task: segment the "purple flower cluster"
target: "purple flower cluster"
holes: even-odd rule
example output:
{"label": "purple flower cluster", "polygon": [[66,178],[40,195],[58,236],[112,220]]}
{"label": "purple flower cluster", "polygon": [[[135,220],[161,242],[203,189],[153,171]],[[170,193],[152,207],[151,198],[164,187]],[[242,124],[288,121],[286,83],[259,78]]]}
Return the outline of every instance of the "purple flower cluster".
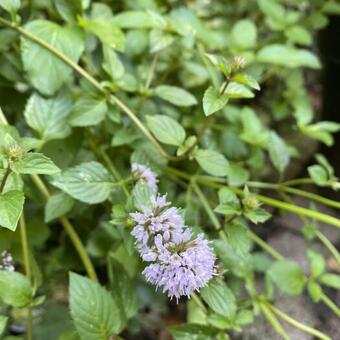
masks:
{"label": "purple flower cluster", "polygon": [[15,268],[13,262],[13,258],[11,254],[6,251],[3,251],[0,255],[0,270],[13,271],[15,271]]}
{"label": "purple flower cluster", "polygon": [[129,214],[136,224],[131,234],[135,237],[137,248],[143,260],[150,263],[144,270],[143,273],[148,281],[167,292],[169,297],[178,299],[182,296],[190,296],[194,291],[204,287],[214,274],[214,267],[215,257],[207,241],[201,233],[194,239],[190,228],[186,227],[182,216],[176,207],[169,207],[170,203],[166,201],[166,196],[157,195],[151,198],[151,205],[148,207],[143,207],[142,212],[137,212]]}
{"label": "purple flower cluster", "polygon": [[158,182],[156,174],[150,169],[146,166],[142,164],[134,163],[132,163],[131,167],[132,173],[136,178],[144,180],[153,191],[156,192],[157,190],[157,182]]}

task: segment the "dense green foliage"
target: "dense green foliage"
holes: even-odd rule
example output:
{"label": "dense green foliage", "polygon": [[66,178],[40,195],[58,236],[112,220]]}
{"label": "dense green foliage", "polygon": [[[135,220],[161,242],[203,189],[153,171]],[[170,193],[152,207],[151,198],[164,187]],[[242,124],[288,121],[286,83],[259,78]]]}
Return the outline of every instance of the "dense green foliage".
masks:
{"label": "dense green foliage", "polygon": [[[316,203],[339,209],[340,203],[295,187],[302,184],[338,190],[340,186],[333,169],[325,157],[318,153],[313,166],[298,171],[306,178],[296,178],[296,167],[304,163],[308,146],[313,140],[329,146],[333,144],[332,133],[340,130],[340,124],[319,120],[312,100],[310,83],[316,78],[321,65],[315,51],[315,33],[327,25],[327,14],[340,14],[340,6],[336,1],[258,0],[221,1],[101,0],[0,0],[0,252],[9,251],[15,260],[16,272],[0,270],[0,332],[6,340],[23,339],[104,340],[120,334],[124,338],[147,338],[154,318],[162,318],[171,308],[175,315],[184,306],[187,314],[166,327],[175,339],[228,339],[262,314],[283,338],[289,338],[279,322],[285,321],[321,339],[330,339],[326,335],[293,319],[275,307],[276,292],[292,295],[308,294],[312,301],[323,303],[340,317],[340,310],[325,293],[327,287],[340,289],[340,276],[331,272],[323,256],[310,245],[306,250],[310,268],[306,273],[298,263],[287,259],[261,239],[256,231],[257,226],[265,223],[270,228],[272,214],[292,212],[301,218],[301,231],[310,244],[312,239],[319,240],[339,267],[340,255],[318,227],[319,220],[339,229],[340,219],[318,211]],[[147,283],[141,274],[144,266],[135,249],[129,213],[138,210],[150,197],[150,191],[130,174],[132,162],[148,165],[159,176],[159,189],[174,205],[182,208],[186,223],[197,232],[204,232],[211,242],[217,257],[217,276],[190,300],[181,298],[178,305]],[[311,200],[308,208],[297,205],[293,200],[297,195]],[[260,279],[266,283],[257,286]]]}

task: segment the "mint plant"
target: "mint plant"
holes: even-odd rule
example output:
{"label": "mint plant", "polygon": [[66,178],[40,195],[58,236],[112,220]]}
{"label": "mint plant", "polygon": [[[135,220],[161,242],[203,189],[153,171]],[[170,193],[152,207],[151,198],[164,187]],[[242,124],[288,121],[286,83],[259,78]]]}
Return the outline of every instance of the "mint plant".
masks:
{"label": "mint plant", "polygon": [[[279,294],[308,297],[323,312],[340,317],[340,309],[333,297],[340,286],[340,253],[326,233],[325,224],[338,229],[340,203],[328,196],[340,186],[332,161],[315,149],[320,145],[332,146],[340,124],[323,120],[313,102],[309,78],[315,81],[322,66],[315,49],[317,32],[328,24],[328,15],[340,14],[340,5],[334,0],[305,2],[271,0],[227,2],[178,1],[0,0],[0,336],[5,339],[65,339],[101,340],[127,338],[157,338],[160,333],[177,339],[229,339],[246,336],[247,326],[264,318],[282,339],[290,339],[286,323],[318,339],[331,339],[327,329],[318,329],[295,318],[278,306]],[[273,229],[279,214],[285,218],[289,212],[299,217],[298,230],[306,242],[307,269],[292,258],[284,256],[270,244],[270,236],[285,226]]]}

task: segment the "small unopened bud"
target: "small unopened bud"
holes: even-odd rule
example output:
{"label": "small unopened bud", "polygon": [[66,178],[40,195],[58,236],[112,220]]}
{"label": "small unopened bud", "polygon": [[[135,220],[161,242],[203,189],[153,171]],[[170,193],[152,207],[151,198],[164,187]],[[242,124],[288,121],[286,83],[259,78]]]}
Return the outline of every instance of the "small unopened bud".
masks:
{"label": "small unopened bud", "polygon": [[246,209],[251,210],[255,210],[260,207],[261,203],[258,200],[255,195],[250,194],[243,198],[242,203],[245,208]]}
{"label": "small unopened bud", "polygon": [[5,151],[6,154],[9,159],[9,160],[14,161],[20,160],[21,159],[23,155],[23,151],[21,147],[20,146],[16,144],[11,144],[13,145],[8,146]]}
{"label": "small unopened bud", "polygon": [[232,67],[234,71],[235,71],[244,67],[246,63],[246,59],[244,57],[240,56],[235,56],[232,61]]}

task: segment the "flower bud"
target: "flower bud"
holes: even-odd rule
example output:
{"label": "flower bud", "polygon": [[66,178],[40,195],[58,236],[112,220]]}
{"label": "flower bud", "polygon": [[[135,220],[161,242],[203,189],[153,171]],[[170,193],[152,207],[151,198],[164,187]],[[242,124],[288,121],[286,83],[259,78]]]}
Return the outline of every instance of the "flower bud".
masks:
{"label": "flower bud", "polygon": [[21,147],[17,144],[11,144],[13,145],[9,145],[5,150],[5,153],[10,161],[16,161],[21,159],[23,155],[23,151]]}
{"label": "flower bud", "polygon": [[261,203],[258,200],[255,195],[250,194],[243,198],[242,203],[245,209],[251,210],[255,210],[260,207]]}
{"label": "flower bud", "polygon": [[233,58],[232,63],[232,67],[233,71],[236,71],[242,68],[244,68],[244,67],[246,63],[246,59],[244,57],[240,56],[237,56]]}

